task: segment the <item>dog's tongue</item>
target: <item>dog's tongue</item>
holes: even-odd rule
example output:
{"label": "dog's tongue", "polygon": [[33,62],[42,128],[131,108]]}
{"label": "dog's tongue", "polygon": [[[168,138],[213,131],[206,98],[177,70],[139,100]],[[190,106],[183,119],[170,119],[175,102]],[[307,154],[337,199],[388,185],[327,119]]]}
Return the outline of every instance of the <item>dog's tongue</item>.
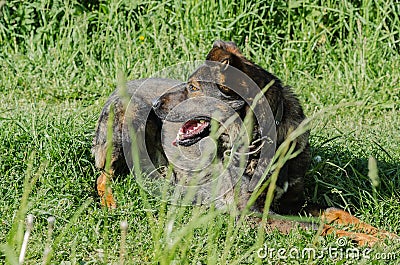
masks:
{"label": "dog's tongue", "polygon": [[202,119],[200,120],[190,120],[185,123],[179,130],[175,140],[172,143],[172,145],[177,146],[179,142],[183,140],[192,138],[202,133],[206,127],[207,128],[209,125],[209,121],[207,121]]}

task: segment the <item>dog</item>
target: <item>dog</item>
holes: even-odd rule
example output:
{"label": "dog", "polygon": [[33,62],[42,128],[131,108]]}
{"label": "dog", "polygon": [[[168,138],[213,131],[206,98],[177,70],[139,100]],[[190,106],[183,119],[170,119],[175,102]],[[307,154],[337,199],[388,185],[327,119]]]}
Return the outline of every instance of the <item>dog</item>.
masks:
{"label": "dog", "polygon": [[[178,147],[184,149],[195,145],[210,135],[212,114],[208,116],[200,109],[209,108],[206,103],[197,108],[197,117],[196,108],[190,107],[174,111],[183,101],[204,97],[216,99],[235,111],[239,117],[243,118],[265,102],[253,102],[256,96],[254,92],[268,87],[262,98],[270,107],[276,127],[276,150],[306,118],[300,103],[298,99],[291,88],[283,85],[281,81],[275,76],[249,60],[242,54],[236,44],[232,42],[216,41],[206,58],[206,63],[198,68],[190,77],[186,85],[177,90],[165,93],[153,103],[154,112],[165,123],[175,123],[181,125],[176,127],[175,136],[169,137],[170,144],[169,148]],[[323,226],[321,236],[334,233],[338,236],[347,236],[361,245],[371,245],[377,242],[379,238],[389,236],[393,237],[397,236],[371,226],[356,218],[347,212],[336,208],[305,208],[304,181],[311,160],[309,140],[309,132],[306,131],[294,140],[295,147],[293,152],[298,154],[286,162],[280,170],[276,185],[274,200],[272,204],[272,214],[296,214],[304,210],[315,215],[321,215]],[[239,185],[227,185],[233,189],[238,189],[239,199],[237,206],[239,210],[243,210],[255,188],[261,185],[263,180],[256,173],[253,163],[261,165],[260,169],[265,169],[270,160],[261,161],[259,154],[253,152],[246,167],[245,173],[241,177]],[[274,228],[286,233],[294,226],[298,226],[315,229],[315,226],[304,223],[280,220],[272,218],[267,221],[270,228]],[[255,139],[261,135],[270,133],[270,129],[262,126],[262,121],[268,117],[262,116],[260,120],[254,122],[254,128],[251,132],[250,140]],[[265,191],[257,199],[251,210],[262,213],[266,197]],[[345,226],[353,226],[353,232],[336,228],[337,224]],[[227,143],[219,145],[225,148],[233,148]],[[221,206],[233,201],[224,199]],[[228,129],[226,133],[232,135],[232,130]],[[250,106],[254,103],[256,107],[252,110]],[[223,138],[218,138],[217,142],[223,142]],[[238,94],[245,94],[244,98]],[[233,134],[238,135],[237,130]]]}
{"label": "dog", "polygon": [[[156,78],[136,80],[126,83],[126,89],[118,89],[110,96],[102,110],[98,121],[92,149],[96,166],[101,172],[96,182],[101,205],[114,209],[117,204],[108,182],[116,175],[128,174],[133,165],[134,156],[141,161],[143,153],[133,154],[128,151],[132,145],[138,145],[138,149],[144,149],[151,162],[157,166],[169,166],[178,148],[184,153],[183,170],[178,163],[173,169],[173,183],[178,184],[195,184],[201,187],[192,203],[208,203],[215,200],[217,208],[223,208],[232,204],[240,210],[244,209],[256,188],[263,184],[263,179],[258,177],[257,169],[265,169],[270,160],[264,159],[260,154],[264,148],[271,149],[270,143],[256,145],[254,151],[246,152],[258,140],[275,133],[269,129],[271,123],[268,119],[272,116],[272,123],[277,125],[276,138],[272,146],[274,151],[305,118],[300,103],[290,88],[283,86],[279,79],[245,58],[234,43],[217,41],[207,56],[207,60],[217,62],[213,65],[202,66],[193,73],[187,82]],[[286,163],[280,170],[272,209],[279,214],[294,214],[301,210],[304,199],[304,177],[310,161],[308,131],[296,139],[296,151],[300,154]],[[390,235],[386,231],[380,230],[366,224],[342,210],[331,208],[323,212],[324,225],[322,234],[335,233],[340,236],[348,236],[361,244],[371,244],[377,242],[380,236]],[[241,133],[243,127],[238,121],[264,105],[271,106],[271,115],[261,115],[261,119],[254,122],[254,127],[248,127],[244,138]],[[304,223],[275,220],[272,218],[268,220],[268,226],[286,232],[298,225],[305,228],[314,227]],[[261,193],[250,210],[262,213],[265,200],[265,193]],[[210,154],[210,159],[195,159],[209,156],[206,150],[210,149],[206,140],[212,136],[218,145],[214,154]],[[273,83],[259,100],[254,110],[250,108],[258,91],[267,85]],[[233,159],[229,167],[225,166],[226,150],[240,154],[238,159]],[[215,113],[220,113],[218,120],[222,129],[213,135],[212,125]],[[336,223],[346,225],[353,224],[356,233],[337,229],[332,225]],[[130,135],[132,128],[138,132],[143,132],[134,142]],[[192,105],[182,105],[190,99],[195,100],[202,108]],[[200,170],[199,177],[192,177],[187,173],[191,170]],[[223,171],[217,184],[214,180],[214,172]],[[243,157],[250,162],[243,166],[242,161]],[[207,96],[207,100],[201,102],[201,96]],[[247,75],[236,75],[239,70]],[[245,99],[239,95],[244,90]],[[215,98],[217,102],[210,102],[210,98]],[[230,89],[236,86],[236,90]]]}

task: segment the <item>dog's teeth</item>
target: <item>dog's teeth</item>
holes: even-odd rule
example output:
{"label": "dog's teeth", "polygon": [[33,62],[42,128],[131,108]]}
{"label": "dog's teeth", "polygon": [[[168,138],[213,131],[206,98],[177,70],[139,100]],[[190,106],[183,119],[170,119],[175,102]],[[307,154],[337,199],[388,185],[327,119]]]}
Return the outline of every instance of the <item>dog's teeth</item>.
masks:
{"label": "dog's teeth", "polygon": [[178,139],[182,139],[184,135],[183,131],[181,130],[179,130],[176,137]]}

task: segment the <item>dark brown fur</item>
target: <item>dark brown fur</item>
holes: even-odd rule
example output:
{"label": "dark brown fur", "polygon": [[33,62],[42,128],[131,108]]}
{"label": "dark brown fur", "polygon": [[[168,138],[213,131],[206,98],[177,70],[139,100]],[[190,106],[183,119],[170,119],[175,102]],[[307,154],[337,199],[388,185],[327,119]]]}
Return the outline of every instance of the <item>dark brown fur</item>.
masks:
{"label": "dark brown fur", "polygon": [[[276,115],[279,111],[280,104],[283,104],[283,112],[279,122],[276,128],[277,132],[277,148],[286,139],[289,133],[296,129],[305,118],[301,104],[291,88],[283,85],[279,79],[259,66],[244,57],[235,43],[231,42],[216,41],[212,49],[207,55],[206,60],[220,62],[235,67],[247,75],[262,89],[272,81],[274,81],[273,85],[264,94],[271,108],[272,112]],[[288,182],[288,188],[281,198],[275,210],[281,213],[295,213],[299,211],[304,202],[304,177],[310,164],[310,149],[308,139],[308,132],[296,139],[296,150],[303,150],[296,158],[289,160],[281,171],[279,178]],[[229,80],[227,76],[224,80]]]}

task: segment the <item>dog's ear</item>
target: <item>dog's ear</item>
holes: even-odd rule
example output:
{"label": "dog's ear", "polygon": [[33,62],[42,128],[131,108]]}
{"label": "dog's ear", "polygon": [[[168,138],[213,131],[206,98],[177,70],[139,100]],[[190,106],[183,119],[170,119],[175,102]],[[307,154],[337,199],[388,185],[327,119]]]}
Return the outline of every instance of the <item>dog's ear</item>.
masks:
{"label": "dog's ear", "polygon": [[221,70],[222,72],[226,71],[229,67],[233,65],[234,58],[232,58],[236,55],[231,52],[229,52],[233,49],[238,49],[235,43],[231,42],[227,42],[220,40],[218,40],[214,42],[213,47],[206,57],[206,60],[218,62],[222,64]]}
{"label": "dog's ear", "polygon": [[218,48],[226,51],[230,53],[234,54],[238,56],[242,55],[239,48],[236,43],[231,41],[226,41],[218,40],[214,42],[213,47],[214,48]]}
{"label": "dog's ear", "polygon": [[228,49],[239,49],[235,42],[229,41],[216,40],[213,45],[213,48],[219,48],[227,50]]}
{"label": "dog's ear", "polygon": [[213,48],[223,48],[224,46],[224,44],[225,42],[221,40],[216,40],[213,44]]}

